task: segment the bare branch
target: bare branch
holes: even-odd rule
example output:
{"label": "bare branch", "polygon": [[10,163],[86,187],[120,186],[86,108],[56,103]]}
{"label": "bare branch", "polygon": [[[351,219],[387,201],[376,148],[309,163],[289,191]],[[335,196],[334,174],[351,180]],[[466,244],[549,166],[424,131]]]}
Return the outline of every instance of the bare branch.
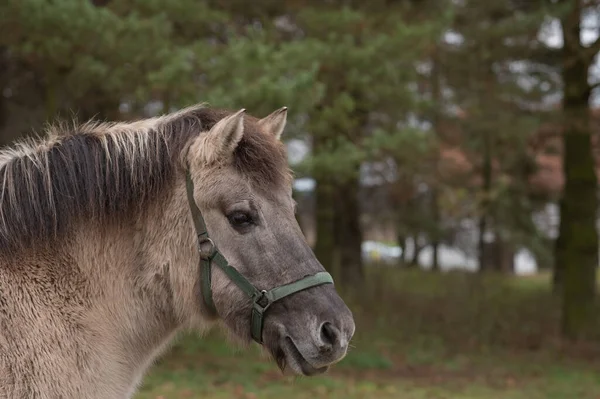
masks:
{"label": "bare branch", "polygon": [[589,86],[590,91],[592,91],[600,87],[600,81],[594,83]]}
{"label": "bare branch", "polygon": [[600,31],[598,34],[598,38],[592,43],[588,46],[583,48],[585,58],[591,61],[600,51]]}

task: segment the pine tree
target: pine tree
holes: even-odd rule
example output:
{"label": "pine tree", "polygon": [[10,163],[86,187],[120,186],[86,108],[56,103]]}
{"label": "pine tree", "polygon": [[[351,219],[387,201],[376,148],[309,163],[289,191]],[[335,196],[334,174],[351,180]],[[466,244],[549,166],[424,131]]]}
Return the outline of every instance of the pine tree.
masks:
{"label": "pine tree", "polygon": [[[534,76],[536,59],[535,40],[543,15],[538,8],[531,8],[527,5],[507,0],[487,3],[468,1],[455,6],[456,15],[453,26],[460,39],[455,43],[446,45],[441,56],[448,84],[452,91],[453,101],[465,115],[461,120],[462,148],[467,154],[477,174],[474,185],[469,184],[477,200],[474,216],[478,218],[478,236],[479,270],[490,268],[500,269],[510,267],[510,263],[503,266],[519,246],[536,247],[539,236],[531,219],[531,215],[534,205],[528,198],[528,179],[535,170],[533,160],[529,154],[527,146],[539,123],[541,114],[535,110],[542,105],[546,93],[539,89],[549,80],[547,76]],[[502,256],[493,256],[486,238],[489,233],[494,237],[494,245]]]}
{"label": "pine tree", "polygon": [[562,271],[562,333],[569,338],[577,338],[586,332],[586,328],[594,318],[594,300],[596,292],[596,272],[598,265],[598,234],[596,227],[598,202],[597,197],[597,179],[592,148],[589,108],[589,103],[592,87],[588,80],[589,72],[594,59],[600,49],[600,38],[589,46],[584,46],[581,41],[582,19],[586,12],[598,12],[582,0],[560,1],[556,11],[561,23],[563,44],[562,53],[562,77],[564,94],[562,107],[563,127],[563,170],[565,178],[565,185],[560,204],[560,226],[556,249],[556,268]]}
{"label": "pine tree", "polygon": [[361,248],[363,235],[360,220],[361,165],[366,161],[373,161],[370,140],[377,129],[390,135],[402,134],[398,129],[399,124],[405,124],[410,111],[417,100],[414,92],[410,91],[410,83],[416,79],[415,62],[419,60],[435,29],[431,24],[407,25],[401,8],[379,8],[372,4],[364,7],[324,6],[304,9],[296,14],[295,21],[305,35],[305,43],[314,42],[314,52],[305,54],[318,63],[317,82],[324,89],[321,97],[309,114],[309,127],[312,137],[312,152],[309,164],[311,174],[316,180],[317,243],[315,250],[319,258],[327,265],[338,265],[344,282],[351,284],[363,279]]}

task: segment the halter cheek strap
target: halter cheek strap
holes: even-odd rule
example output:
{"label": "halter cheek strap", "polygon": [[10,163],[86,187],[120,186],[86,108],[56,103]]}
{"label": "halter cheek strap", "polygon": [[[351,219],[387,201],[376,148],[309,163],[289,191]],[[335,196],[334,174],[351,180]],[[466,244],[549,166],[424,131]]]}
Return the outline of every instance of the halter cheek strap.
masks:
{"label": "halter cheek strap", "polygon": [[209,236],[204,219],[193,197],[194,187],[189,171],[186,171],[186,186],[188,200],[198,240],[198,248],[200,256],[200,270],[203,302],[213,315],[218,315],[213,299],[211,283],[212,279],[212,264],[217,265],[252,301],[251,337],[257,342],[262,344],[262,333],[264,322],[264,314],[271,304],[285,297],[312,287],[324,284],[333,284],[333,280],[330,274],[326,272],[320,272],[305,277],[294,282],[267,290],[259,290],[231,265],[218,250],[215,244]]}

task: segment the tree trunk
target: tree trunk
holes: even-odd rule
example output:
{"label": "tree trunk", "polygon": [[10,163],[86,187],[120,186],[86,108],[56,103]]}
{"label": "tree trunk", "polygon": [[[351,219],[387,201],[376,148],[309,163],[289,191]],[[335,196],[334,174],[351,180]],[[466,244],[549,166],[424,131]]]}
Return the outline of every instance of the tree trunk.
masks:
{"label": "tree trunk", "polygon": [[433,187],[432,190],[431,206],[432,218],[433,222],[431,242],[432,252],[432,271],[439,271],[439,256],[440,232],[439,226],[441,222],[438,195],[437,188]]}
{"label": "tree trunk", "polygon": [[484,133],[482,174],[482,193],[483,197],[481,205],[481,212],[479,224],[479,271],[482,272],[486,270],[486,260],[487,252],[485,242],[485,234],[488,228],[490,194],[492,179],[492,171],[491,148],[490,138],[488,133],[486,130]]}
{"label": "tree trunk", "polygon": [[431,270],[434,271],[438,271],[440,270],[439,261],[439,241],[435,241],[431,243],[432,249],[432,266]]}
{"label": "tree trunk", "polygon": [[514,274],[515,269],[514,258],[515,253],[514,252],[513,247],[502,238],[501,234],[497,233],[496,236],[496,240],[494,244],[495,255],[494,258],[494,270],[500,273],[509,274]]}
{"label": "tree trunk", "polygon": [[560,206],[561,214],[556,259],[557,263],[556,270],[562,270],[563,276],[561,328],[564,337],[575,340],[585,333],[594,315],[593,309],[596,285],[596,272],[598,261],[598,234],[596,229],[597,211],[597,180],[591,143],[589,112],[589,98],[591,91],[587,78],[592,58],[583,56],[583,49],[580,39],[581,2],[574,3],[572,10],[562,20],[564,46],[562,75],[564,88],[563,111],[563,169],[565,184]]}
{"label": "tree trunk", "polygon": [[419,266],[419,256],[424,247],[424,245],[420,245],[419,242],[419,234],[415,234],[413,237],[414,246],[414,250],[411,261],[410,262],[410,266],[416,268]]}
{"label": "tree trunk", "polygon": [[403,233],[397,233],[397,237],[398,245],[401,251],[400,258],[400,260],[399,258],[401,264],[406,264],[407,260],[406,249],[406,242],[407,238],[405,234]]}
{"label": "tree trunk", "polygon": [[335,259],[336,240],[335,239],[335,201],[333,185],[328,179],[323,178],[319,178],[316,183],[315,190],[315,213],[316,239],[314,251],[317,258],[328,271],[333,275],[337,274]]}
{"label": "tree trunk", "polygon": [[342,283],[348,286],[360,283],[364,279],[364,275],[361,246],[362,246],[362,232],[360,224],[360,210],[358,193],[359,191],[359,177],[357,173],[355,177],[343,183],[336,186],[336,193],[337,201],[334,207],[335,212],[339,217],[336,218],[336,245],[340,254],[340,270]]}
{"label": "tree trunk", "polygon": [[[334,277],[338,277],[338,268],[336,252],[336,216],[335,212],[336,202],[334,182],[326,173],[319,172],[313,175],[315,182],[315,237],[316,239],[314,249],[315,255],[321,263]],[[313,152],[317,155],[326,150],[327,136],[320,132],[316,132],[313,136]],[[322,106],[318,106],[317,110],[322,112]]]}
{"label": "tree trunk", "polygon": [[[435,181],[431,182],[431,205],[432,221],[433,221],[431,242],[432,250],[432,270],[439,271],[439,253],[438,255],[440,236],[440,227],[441,223],[439,197],[437,184],[439,184],[439,177],[437,172],[439,161],[439,152],[436,151],[434,161],[434,173]],[[439,54],[440,49],[436,45],[432,58],[431,87],[433,104],[432,117],[433,128],[439,143],[441,141],[440,120],[440,112],[442,105],[441,76]]]}
{"label": "tree trunk", "polygon": [[[558,259],[565,253],[561,246],[563,245],[564,237],[562,240],[560,236],[554,241],[554,259],[552,271],[552,289],[554,294],[562,297],[563,290],[564,272],[564,260],[560,260]],[[563,212],[563,202],[561,201],[559,205],[560,209],[560,214],[564,213]]]}

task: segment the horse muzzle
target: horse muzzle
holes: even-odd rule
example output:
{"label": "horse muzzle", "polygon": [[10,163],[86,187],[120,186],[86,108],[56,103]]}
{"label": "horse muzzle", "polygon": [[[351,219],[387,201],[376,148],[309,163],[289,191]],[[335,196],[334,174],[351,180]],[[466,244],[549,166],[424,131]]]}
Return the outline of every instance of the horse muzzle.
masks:
{"label": "horse muzzle", "polygon": [[[326,294],[322,301],[312,297],[312,308],[301,310],[287,308],[281,313],[275,308],[271,319],[268,316],[265,334],[265,343],[273,355],[282,370],[288,367],[296,373],[309,376],[323,373],[327,371],[329,367],[342,360],[346,355],[355,330],[354,320],[350,311],[335,293],[332,298]],[[314,291],[325,291],[325,289],[318,289]],[[298,296],[304,296],[302,292]]]}

